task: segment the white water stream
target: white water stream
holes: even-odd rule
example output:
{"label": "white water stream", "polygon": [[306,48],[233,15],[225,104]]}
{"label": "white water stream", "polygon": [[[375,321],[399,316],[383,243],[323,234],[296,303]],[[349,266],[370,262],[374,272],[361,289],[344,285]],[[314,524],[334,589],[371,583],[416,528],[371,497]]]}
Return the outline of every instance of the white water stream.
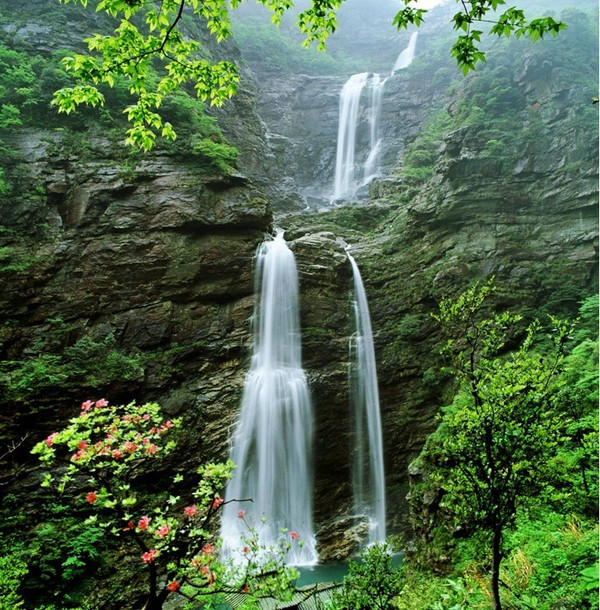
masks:
{"label": "white water stream", "polygon": [[[313,490],[312,457],[313,417],[308,385],[301,363],[301,344],[298,303],[298,278],[295,259],[280,233],[275,239],[264,242],[258,249],[255,261],[256,302],[253,321],[254,341],[251,365],[245,380],[241,409],[232,442],[230,457],[237,466],[226,491],[226,500],[251,498],[252,502],[232,502],[224,506],[221,531],[224,553],[235,556],[243,547],[242,537],[248,533],[245,521],[255,526],[260,533],[258,542],[266,547],[276,545],[281,536],[290,536],[280,533],[282,529],[297,532],[304,546],[294,545],[286,561],[293,565],[313,564],[318,559],[312,517],[312,496]],[[245,519],[238,518],[238,510],[245,510]]]}
{"label": "white water stream", "polygon": [[353,486],[354,508],[356,514],[366,516],[369,522],[369,543],[386,540],[386,516],[385,483],[380,410],[374,346],[368,304],[360,272],[354,258],[348,253],[353,271],[355,298],[353,302],[356,330],[350,342],[350,381],[351,411],[354,422]]}
{"label": "white water stream", "polygon": [[[339,106],[339,115],[334,183],[332,201],[343,199],[354,199],[359,188],[367,184],[380,174],[380,160],[382,145],[380,130],[381,104],[385,85],[389,77],[383,78],[375,72],[369,80],[369,73],[359,73],[351,76],[340,91]],[[359,124],[361,94],[367,83],[371,91],[369,113],[370,148],[362,169],[362,180],[357,180],[355,176],[361,172],[360,166],[356,162],[356,136]],[[398,55],[390,75],[409,66],[413,62],[418,32],[412,33],[408,46]]]}
{"label": "white water stream", "polygon": [[367,81],[368,73],[353,74],[344,85],[340,93],[339,108],[339,118],[337,144],[333,199],[339,199],[348,194],[356,192],[357,186],[354,178],[355,162],[355,151],[356,131],[358,123],[358,113],[361,93]]}

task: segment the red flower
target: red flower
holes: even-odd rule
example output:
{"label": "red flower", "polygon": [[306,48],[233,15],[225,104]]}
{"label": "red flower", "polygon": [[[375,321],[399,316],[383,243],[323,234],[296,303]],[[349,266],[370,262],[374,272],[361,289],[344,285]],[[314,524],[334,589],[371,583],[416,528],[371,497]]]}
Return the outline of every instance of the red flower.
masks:
{"label": "red flower", "polygon": [[168,584],[166,588],[170,591],[173,592],[177,591],[180,587],[180,585],[177,581],[173,581],[169,584]]}
{"label": "red flower", "polygon": [[249,592],[249,588],[248,585],[244,585],[242,589],[242,590],[244,593],[248,593]]}
{"label": "red flower", "polygon": [[54,444],[55,438],[59,435],[56,432],[51,434],[46,438],[45,442],[48,447],[52,446]]}
{"label": "red flower", "polygon": [[118,449],[114,449],[112,452],[112,456],[114,459],[118,459],[122,457],[123,457],[123,452]]}
{"label": "red flower", "polygon": [[96,491],[92,491],[88,493],[86,497],[87,502],[91,504],[95,503],[97,500],[97,495]]}
{"label": "red flower", "polygon": [[216,496],[212,504],[212,508],[215,509],[219,508],[223,503],[224,502],[222,498],[220,496]]}
{"label": "red flower", "polygon": [[81,406],[82,412],[86,412],[90,410],[94,403],[90,400],[83,402]]}
{"label": "red flower", "polygon": [[158,448],[156,444],[151,444],[146,447],[146,453],[149,455],[155,455],[157,452]]}
{"label": "red flower", "polygon": [[214,550],[214,547],[210,544],[205,544],[203,548],[202,547],[202,552],[206,555],[207,555],[211,554]]}
{"label": "red flower", "polygon": [[298,540],[300,537],[298,533],[294,531],[290,532],[290,537],[294,540]]}
{"label": "red flower", "polygon": [[87,441],[83,440],[78,443],[77,447],[79,450],[83,450],[87,448],[89,445],[89,443]]}
{"label": "red flower", "polygon": [[104,399],[98,399],[95,404],[97,408],[105,407],[108,405],[108,401]]}
{"label": "red flower", "polygon": [[249,549],[247,546],[244,546],[242,551],[244,554],[248,553]]}
{"label": "red flower", "polygon": [[170,529],[168,525],[163,525],[157,530],[156,534],[159,538],[164,539],[167,535],[169,533]]}
{"label": "red flower", "polygon": [[145,563],[153,563],[158,553],[157,549],[150,549],[149,551],[144,553],[142,556],[142,561]]}
{"label": "red flower", "polygon": [[241,519],[246,515],[244,514],[246,514],[244,510],[239,510],[237,514],[238,518]]}
{"label": "red flower", "polygon": [[196,505],[194,504],[195,505],[188,506],[184,508],[184,515],[191,518],[198,514],[198,510]]}
{"label": "red flower", "polygon": [[132,453],[136,450],[137,446],[137,444],[130,441],[126,441],[123,446],[123,449],[128,453]]}
{"label": "red flower", "polygon": [[123,530],[125,532],[131,530],[133,530],[135,526],[133,522],[131,521],[129,521],[127,525]]}
{"label": "red flower", "polygon": [[142,516],[138,523],[138,528],[142,531],[146,531],[151,520],[151,517],[146,516]]}

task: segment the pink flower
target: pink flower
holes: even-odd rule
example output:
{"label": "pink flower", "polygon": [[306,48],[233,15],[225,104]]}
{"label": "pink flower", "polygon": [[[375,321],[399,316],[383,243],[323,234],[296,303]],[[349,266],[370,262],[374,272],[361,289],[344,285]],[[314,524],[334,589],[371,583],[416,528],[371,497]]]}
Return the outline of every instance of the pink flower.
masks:
{"label": "pink flower", "polygon": [[224,501],[223,500],[220,496],[216,496],[213,501],[212,506],[213,509],[217,509],[218,508],[222,505]]}
{"label": "pink flower", "polygon": [[130,441],[126,441],[123,446],[123,449],[128,453],[133,453],[137,448],[137,444]]}
{"label": "pink flower", "polygon": [[98,399],[95,404],[97,408],[105,407],[108,405],[108,401],[105,399]]}
{"label": "pink flower", "polygon": [[245,516],[246,512],[243,510],[239,510],[237,514],[237,516],[240,520],[241,519]]}
{"label": "pink flower", "polygon": [[171,428],[175,426],[171,420],[167,420],[164,425],[165,425],[166,428]]}
{"label": "pink flower", "polygon": [[94,403],[90,400],[83,402],[81,405],[82,412],[86,412],[90,410]]}
{"label": "pink flower", "polygon": [[210,544],[205,544],[203,548],[202,547],[202,552],[206,555],[210,555],[214,550],[214,546]]}
{"label": "pink flower", "polygon": [[123,452],[118,449],[114,449],[112,452],[112,456],[114,459],[118,459],[122,457],[123,457]]}
{"label": "pink flower", "polygon": [[97,500],[97,495],[96,491],[92,491],[88,493],[86,497],[87,502],[91,504],[95,503]]}
{"label": "pink flower", "polygon": [[157,530],[156,535],[162,539],[164,539],[167,535],[169,533],[170,529],[168,525],[163,525]]}
{"label": "pink flower", "polygon": [[153,563],[158,553],[159,552],[155,549],[150,549],[149,551],[144,553],[142,556],[142,561],[145,563]]}
{"label": "pink flower", "polygon": [[48,447],[52,446],[54,444],[55,440],[58,435],[56,432],[51,434],[46,438],[45,442]]}
{"label": "pink flower", "polygon": [[142,531],[146,531],[151,521],[151,517],[146,516],[142,516],[139,521],[138,524],[138,528]]}
{"label": "pink flower", "polygon": [[145,413],[142,417],[143,420],[145,421],[149,421],[150,417],[148,413]]}
{"label": "pink flower", "polygon": [[196,505],[194,504],[195,505],[187,506],[184,508],[184,512],[185,516],[189,517],[193,517],[198,514],[198,510]]}
{"label": "pink flower", "polygon": [[78,443],[77,448],[80,450],[86,449],[89,445],[89,444],[87,441],[83,440]]}
{"label": "pink flower", "polygon": [[170,591],[173,592],[177,591],[180,587],[180,585],[177,581],[173,581],[169,584],[168,584],[166,588]]}
{"label": "pink flower", "polygon": [[300,537],[298,533],[294,531],[290,532],[290,537],[294,540],[298,540]]}
{"label": "pink flower", "polygon": [[149,455],[155,455],[157,452],[158,448],[156,444],[151,444],[146,447],[146,453]]}

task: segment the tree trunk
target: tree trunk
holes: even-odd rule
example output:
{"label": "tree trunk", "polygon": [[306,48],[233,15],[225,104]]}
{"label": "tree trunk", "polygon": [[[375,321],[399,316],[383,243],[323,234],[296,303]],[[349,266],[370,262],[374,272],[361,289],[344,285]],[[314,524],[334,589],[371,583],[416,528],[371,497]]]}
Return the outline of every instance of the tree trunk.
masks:
{"label": "tree trunk", "polygon": [[502,609],[499,591],[500,564],[502,559],[501,548],[502,529],[498,527],[493,531],[492,554],[491,583],[491,591],[493,606],[493,610],[500,610]]}

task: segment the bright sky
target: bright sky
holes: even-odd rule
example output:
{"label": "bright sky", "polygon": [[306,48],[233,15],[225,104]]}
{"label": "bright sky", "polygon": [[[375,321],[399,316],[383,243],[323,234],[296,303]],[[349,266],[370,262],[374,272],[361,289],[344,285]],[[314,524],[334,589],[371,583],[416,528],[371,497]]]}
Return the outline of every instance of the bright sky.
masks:
{"label": "bright sky", "polygon": [[442,4],[447,0],[418,0],[417,5],[418,8],[426,9],[430,9],[438,5]]}

